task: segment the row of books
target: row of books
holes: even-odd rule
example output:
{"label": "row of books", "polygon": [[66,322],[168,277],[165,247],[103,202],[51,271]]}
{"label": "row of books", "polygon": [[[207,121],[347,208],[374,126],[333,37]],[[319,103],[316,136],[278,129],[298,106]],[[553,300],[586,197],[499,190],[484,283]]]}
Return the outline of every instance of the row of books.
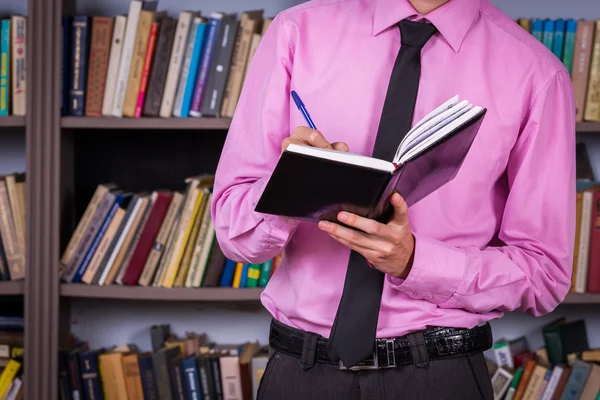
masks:
{"label": "row of books", "polygon": [[23,333],[24,321],[23,316],[7,315],[0,314],[0,399],[5,400],[13,400],[22,399],[24,394],[23,377],[23,373],[24,337]]}
{"label": "row of books", "polygon": [[12,115],[19,116],[24,116],[26,109],[26,32],[27,22],[26,17],[18,15],[3,18],[0,22],[0,117]]}
{"label": "row of books", "polygon": [[23,279],[25,274],[25,173],[15,173],[5,176],[0,176],[0,281]]}
{"label": "row of books", "polygon": [[112,184],[98,185],[61,258],[61,277],[65,282],[101,285],[117,284],[162,287],[184,287],[191,288],[225,286],[241,288],[246,287],[264,287],[278,266],[280,256],[261,264],[239,263],[226,259],[218,244],[211,215],[212,185],[214,181],[214,175],[200,175],[186,179],[185,191],[156,190],[151,193],[137,193],[127,192]]}
{"label": "row of books", "polygon": [[530,348],[526,337],[520,337],[513,340],[500,339],[493,345],[493,359],[488,358],[488,367],[494,390],[494,399],[517,400],[530,399],[553,400],[597,400],[600,395],[600,349],[591,349],[588,343],[587,330],[584,320],[567,322],[565,318],[558,318],[542,328],[544,345],[534,351]]}
{"label": "row of books", "polygon": [[63,114],[79,116],[150,117],[232,117],[239,98],[248,66],[258,45],[272,18],[263,19],[263,10],[243,12],[239,18],[236,13],[213,12],[206,16],[194,11],[181,11],[177,19],[157,10],[157,1],[132,0],[127,16],[106,17],[78,15],[63,18]]}
{"label": "row of books", "polygon": [[588,121],[600,122],[600,21],[549,19],[518,19],[518,23],[540,41],[562,61],[570,73],[575,92],[576,114],[577,122]]}
{"label": "row of books", "polygon": [[134,344],[128,344],[107,348],[91,349],[88,343],[72,337],[70,346],[60,350],[59,361],[60,391],[61,399],[198,399],[251,400],[256,399],[257,388],[267,363],[268,347],[262,346],[257,342],[229,345],[218,344],[208,341],[205,334],[186,333],[185,338],[179,338],[171,333],[169,325],[153,325],[150,330],[152,349],[148,351],[142,351]]}

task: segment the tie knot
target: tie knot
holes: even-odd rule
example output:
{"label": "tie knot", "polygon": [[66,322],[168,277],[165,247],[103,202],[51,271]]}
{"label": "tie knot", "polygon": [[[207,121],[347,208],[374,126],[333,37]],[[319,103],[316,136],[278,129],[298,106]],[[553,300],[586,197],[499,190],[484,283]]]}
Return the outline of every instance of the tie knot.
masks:
{"label": "tie knot", "polygon": [[437,31],[436,27],[431,23],[411,21],[406,19],[399,22],[399,26],[401,34],[401,44],[406,45],[420,49],[422,49],[427,42]]}

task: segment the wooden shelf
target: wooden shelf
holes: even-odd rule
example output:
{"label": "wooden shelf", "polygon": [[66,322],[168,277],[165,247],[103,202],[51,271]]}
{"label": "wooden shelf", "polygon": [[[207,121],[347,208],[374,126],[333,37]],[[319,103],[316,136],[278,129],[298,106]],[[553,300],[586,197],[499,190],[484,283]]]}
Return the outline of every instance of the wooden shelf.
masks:
{"label": "wooden shelf", "polygon": [[569,293],[565,300],[562,304],[600,304],[600,294],[590,293],[578,294],[580,293]]}
{"label": "wooden shelf", "polygon": [[17,281],[0,281],[0,296],[17,295],[23,295],[24,291],[24,280],[19,280]]}
{"label": "wooden shelf", "polygon": [[600,133],[600,123],[592,122],[585,122],[581,123],[578,123],[576,127],[577,132],[580,133]]}
{"label": "wooden shelf", "polygon": [[85,298],[94,298],[128,300],[171,301],[204,301],[211,302],[248,301],[259,301],[259,297],[262,289],[247,288],[243,289],[225,288],[171,288],[173,289],[164,288],[109,285],[111,286],[101,286],[81,284],[61,284],[60,292],[62,297]]}
{"label": "wooden shelf", "polygon": [[0,117],[0,127],[24,127],[25,125],[25,117],[13,116],[7,116],[5,117]]}
{"label": "wooden shelf", "polygon": [[224,130],[228,129],[231,121],[229,118],[134,118],[85,117],[61,117],[61,126],[64,128],[77,129],[144,129],[167,130]]}

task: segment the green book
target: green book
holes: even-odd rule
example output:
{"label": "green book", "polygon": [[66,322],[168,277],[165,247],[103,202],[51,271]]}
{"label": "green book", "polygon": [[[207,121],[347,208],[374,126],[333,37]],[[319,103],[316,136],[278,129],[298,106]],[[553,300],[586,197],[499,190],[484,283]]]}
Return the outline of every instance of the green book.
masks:
{"label": "green book", "polygon": [[272,268],[273,260],[269,260],[261,265],[261,271],[259,280],[258,285],[260,287],[266,287],[270,277],[270,275]]}
{"label": "green book", "polygon": [[10,87],[9,83],[10,81],[9,77],[10,67],[10,19],[5,19],[1,21],[0,64],[0,116],[7,116],[9,113],[9,95]]}
{"label": "green book", "polygon": [[542,40],[544,45],[551,51],[552,51],[555,32],[555,21],[553,20],[546,20],[544,21],[543,30],[543,38]]}
{"label": "green book", "polygon": [[504,400],[512,400],[512,397],[513,398],[523,373],[523,368],[519,366],[515,372],[513,379],[505,397]]}
{"label": "green book", "polygon": [[569,74],[572,74],[572,67],[574,59],[574,50],[576,38],[577,25],[577,21],[573,19],[566,21],[566,27],[564,43],[563,59],[562,60]]}
{"label": "green book", "polygon": [[256,288],[258,285],[258,281],[260,276],[261,270],[261,264],[250,264],[248,270],[246,283],[245,287],[252,288]]}

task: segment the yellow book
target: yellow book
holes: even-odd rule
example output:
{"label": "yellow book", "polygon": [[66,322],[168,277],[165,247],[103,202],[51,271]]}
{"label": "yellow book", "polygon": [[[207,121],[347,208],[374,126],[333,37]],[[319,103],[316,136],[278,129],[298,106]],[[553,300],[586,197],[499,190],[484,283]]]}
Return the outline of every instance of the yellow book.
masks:
{"label": "yellow book", "polygon": [[237,263],[236,266],[233,283],[233,287],[236,288],[240,288],[241,278],[242,277],[243,265],[245,264],[241,263]]}
{"label": "yellow book", "polygon": [[572,268],[571,285],[570,291],[575,292],[577,272],[577,268],[579,251],[579,245],[581,226],[582,202],[583,193],[579,192],[576,195],[576,227],[574,245],[573,264]]}
{"label": "yellow book", "polygon": [[519,23],[527,32],[531,32],[531,20],[527,19],[519,19]]}
{"label": "yellow book", "polygon": [[590,74],[588,84],[587,100],[585,106],[584,120],[597,122],[600,121],[600,19],[595,24],[596,30],[592,54],[592,59],[590,67]]}
{"label": "yellow book", "polygon": [[13,359],[10,359],[7,364],[0,376],[0,399],[4,396],[11,383],[15,377],[21,367],[21,363]]}
{"label": "yellow book", "polygon": [[192,221],[189,238],[186,239],[185,249],[179,270],[176,279],[175,287],[182,287],[187,277],[190,268],[192,257],[192,253],[194,249],[199,230],[199,227],[201,222],[203,211],[206,205],[205,191],[201,191],[198,196],[198,198],[194,207],[194,211],[192,217]]}

